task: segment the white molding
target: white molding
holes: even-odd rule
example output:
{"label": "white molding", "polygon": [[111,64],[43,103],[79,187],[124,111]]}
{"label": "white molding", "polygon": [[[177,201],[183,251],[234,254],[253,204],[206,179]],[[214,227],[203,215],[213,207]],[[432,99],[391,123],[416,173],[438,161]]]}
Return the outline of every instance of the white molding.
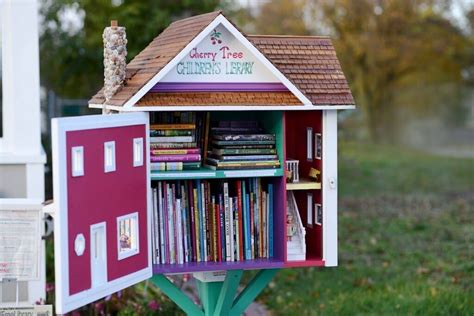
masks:
{"label": "white molding", "polygon": [[322,187],[323,237],[323,259],[325,262],[325,266],[338,266],[338,230],[337,217],[338,206],[337,173],[338,164],[337,155],[337,111],[323,111],[322,151],[323,158],[322,167]]}
{"label": "white molding", "polygon": [[133,165],[134,167],[138,167],[143,166],[144,162],[144,154],[143,143],[143,139],[142,137],[140,138],[135,138],[134,137],[132,147],[133,145]]}
{"label": "white molding", "polygon": [[[130,113],[118,115],[94,115],[64,118],[57,118],[52,120],[52,146],[53,168],[53,191],[56,210],[54,219],[55,231],[54,237],[55,249],[55,266],[56,310],[57,314],[63,314],[115,292],[144,280],[152,276],[151,247],[150,227],[151,221],[150,198],[151,200],[150,188],[147,189],[147,205],[148,227],[147,233],[149,254],[147,267],[143,269],[100,286],[69,296],[69,252],[68,243],[63,241],[68,240],[67,195],[67,184],[66,141],[66,132],[98,128],[118,127],[123,126],[146,125],[145,135],[149,134],[149,122],[148,113]],[[147,184],[150,183],[149,160],[149,151],[147,150],[147,163],[146,167],[147,179]],[[147,143],[149,149],[149,137],[146,137]]]}
{"label": "white molding", "polygon": [[[140,247],[138,234],[139,232],[139,216],[138,212],[134,212],[129,214],[118,217],[117,217],[116,221],[117,227],[117,246],[118,260],[122,260],[140,253]],[[131,249],[125,252],[121,252],[120,241],[120,221],[126,220],[129,219],[133,219],[132,223],[136,226],[135,227],[132,231],[136,232],[135,233],[135,237],[136,241],[135,249]]]}
{"label": "white molding", "polygon": [[104,172],[106,173],[115,172],[116,170],[116,158],[115,141],[106,141],[108,142],[104,142]]}
{"label": "white molding", "polygon": [[132,107],[157,83],[172,70],[175,66],[215,28],[220,24],[221,24],[237,39],[256,56],[258,60],[264,64],[303,104],[305,106],[311,106],[311,101],[275,67],[246,37],[221,14],[220,14],[192,40],[169,62],[150,80],[136,93],[123,105],[124,108],[128,108]]}
{"label": "white molding", "polygon": [[71,171],[72,177],[75,177],[84,176],[85,172],[84,167],[84,147],[82,146],[76,146],[71,148]]}
{"label": "white molding", "polygon": [[316,105],[308,106],[304,105],[298,106],[293,105],[265,106],[238,105],[238,106],[221,105],[205,106],[141,106],[125,108],[122,106],[118,106],[98,104],[89,104],[89,108],[103,109],[105,106],[105,109],[121,112],[140,112],[163,111],[269,111],[276,110],[295,111],[332,110],[352,110],[357,107],[354,105]]}

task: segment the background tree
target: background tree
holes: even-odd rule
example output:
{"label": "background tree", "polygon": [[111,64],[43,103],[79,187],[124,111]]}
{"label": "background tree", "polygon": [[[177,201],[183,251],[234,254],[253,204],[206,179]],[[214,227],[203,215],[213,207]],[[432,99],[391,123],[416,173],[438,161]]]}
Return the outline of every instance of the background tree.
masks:
{"label": "background tree", "polygon": [[467,36],[444,13],[449,12],[450,2],[446,0],[361,0],[357,1],[345,0],[322,0],[318,1],[304,0],[278,0],[263,3],[253,14],[250,24],[245,25],[245,30],[259,34],[274,34],[327,35],[331,36],[358,105],[363,108],[366,126],[373,141],[397,142],[401,125],[400,120],[404,119],[403,110],[408,110],[421,116],[431,115],[435,112],[455,122],[450,116],[459,111],[462,118],[465,108],[463,104],[464,95],[462,87],[466,80],[462,73],[467,70],[469,57]]}
{"label": "background tree", "polygon": [[117,19],[119,24],[127,28],[128,42],[128,61],[140,51],[155,37],[174,20],[197,14],[213,11],[218,4],[219,0],[188,0],[166,1],[144,0],[137,1],[129,0],[83,0],[79,1],[65,0],[42,0],[41,5],[42,22],[41,27],[42,31],[40,39],[41,73],[41,81],[43,86],[54,91],[62,97],[79,98],[89,98],[103,85],[103,51],[102,34],[104,27],[110,25],[110,20]]}

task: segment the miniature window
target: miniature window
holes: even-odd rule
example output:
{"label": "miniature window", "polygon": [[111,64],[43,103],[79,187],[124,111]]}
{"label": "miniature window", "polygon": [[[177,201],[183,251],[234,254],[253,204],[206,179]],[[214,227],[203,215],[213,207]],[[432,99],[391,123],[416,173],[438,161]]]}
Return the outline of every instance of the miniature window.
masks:
{"label": "miniature window", "polygon": [[112,172],[116,170],[115,153],[115,143],[114,141],[104,142],[104,170],[107,174],[107,172]]}
{"label": "miniature window", "polygon": [[123,216],[117,218],[118,245],[118,259],[121,260],[137,254],[139,253],[138,227],[138,213],[137,212]]}
{"label": "miniature window", "polygon": [[133,141],[133,165],[134,167],[143,166],[143,138],[134,138]]}
{"label": "miniature window", "polygon": [[321,159],[322,157],[322,136],[320,133],[316,133],[315,136],[315,158],[317,159]]}
{"label": "miniature window", "polygon": [[83,176],[84,174],[84,160],[83,153],[84,155],[84,150],[83,146],[78,146],[76,147],[72,147],[71,153],[72,159],[71,164],[72,172],[72,176],[75,177]]}

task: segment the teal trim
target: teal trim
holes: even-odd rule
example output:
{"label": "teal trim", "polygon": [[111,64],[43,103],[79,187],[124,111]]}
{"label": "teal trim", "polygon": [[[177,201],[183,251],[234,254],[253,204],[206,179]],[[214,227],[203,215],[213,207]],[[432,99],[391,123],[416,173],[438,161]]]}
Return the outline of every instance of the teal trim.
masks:
{"label": "teal trim", "polygon": [[[213,179],[236,178],[259,177],[278,177],[284,174],[283,168],[273,169],[259,169],[237,170],[212,170],[204,167],[197,170],[179,171],[159,171],[151,173],[151,180],[166,180],[189,179]],[[281,150],[277,147],[278,153]]]}
{"label": "teal trim", "polygon": [[223,283],[221,290],[217,299],[216,308],[215,306],[214,316],[228,315],[233,303],[240,281],[243,271],[241,270],[232,270],[227,272],[226,277]]}
{"label": "teal trim", "polygon": [[153,284],[160,288],[162,292],[163,292],[184,311],[187,315],[198,316],[203,316],[205,315],[203,311],[185,294],[179,289],[169,280],[163,275],[156,274],[150,279]]}
{"label": "teal trim", "polygon": [[210,316],[214,315],[216,304],[224,282],[202,282],[196,279],[196,282],[202,306],[203,306],[205,316]]}
{"label": "teal trim", "polygon": [[268,284],[279,270],[275,269],[270,269],[268,270],[260,270],[257,274],[246,287],[238,296],[235,300],[231,310],[227,315],[232,316],[240,316],[246,309],[255,299],[260,293]]}

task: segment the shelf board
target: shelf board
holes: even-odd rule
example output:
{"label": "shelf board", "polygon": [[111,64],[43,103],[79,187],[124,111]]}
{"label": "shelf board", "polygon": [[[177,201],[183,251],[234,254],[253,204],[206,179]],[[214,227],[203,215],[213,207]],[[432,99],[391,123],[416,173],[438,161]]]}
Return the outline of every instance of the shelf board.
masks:
{"label": "shelf board", "polygon": [[159,171],[151,172],[151,180],[164,180],[187,179],[213,179],[236,178],[265,177],[274,177],[283,176],[284,173],[282,168],[276,169],[259,169],[237,170],[214,170],[203,167],[196,170],[174,171]]}
{"label": "shelf board", "polygon": [[213,271],[230,270],[241,269],[245,270],[268,269],[282,268],[284,265],[283,261],[275,259],[258,259],[254,260],[250,260],[230,262],[192,262],[181,264],[153,264],[153,274],[168,274],[187,273],[194,272]]}
{"label": "shelf board", "polygon": [[301,178],[299,182],[295,183],[287,183],[286,185],[286,189],[289,190],[313,190],[313,189],[317,190],[321,189],[321,183],[312,181],[308,179],[304,178]]}

